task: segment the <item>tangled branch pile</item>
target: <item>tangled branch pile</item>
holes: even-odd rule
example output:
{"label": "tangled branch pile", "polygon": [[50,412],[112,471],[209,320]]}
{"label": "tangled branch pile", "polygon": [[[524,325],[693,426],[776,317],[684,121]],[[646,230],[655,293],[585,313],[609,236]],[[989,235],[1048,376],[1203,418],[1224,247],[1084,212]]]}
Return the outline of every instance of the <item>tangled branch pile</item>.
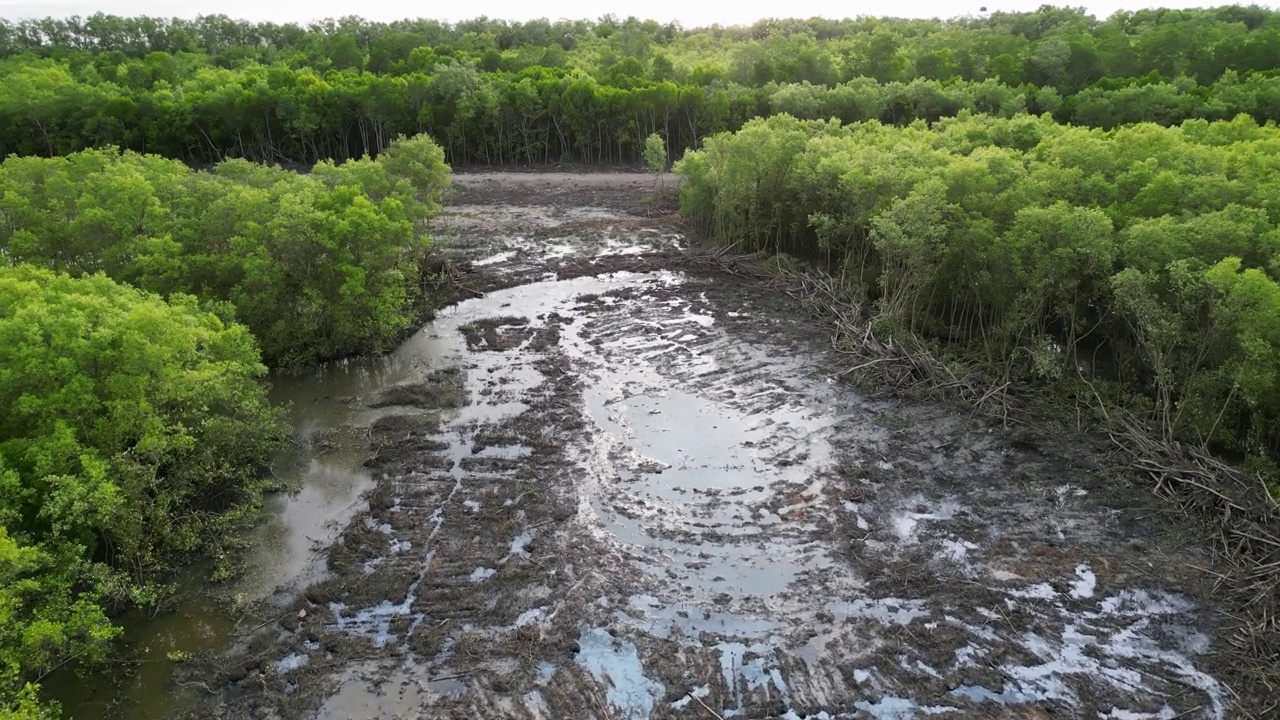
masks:
{"label": "tangled branch pile", "polygon": [[1216,535],[1220,564],[1231,569],[1229,574],[1218,574],[1215,591],[1232,630],[1230,654],[1234,664],[1245,676],[1252,687],[1237,687],[1236,692],[1254,701],[1269,704],[1259,711],[1258,718],[1280,709],[1280,672],[1275,664],[1280,655],[1280,508],[1262,476],[1226,463],[1199,448],[1180,443],[1163,441],[1152,429],[1127,413],[1115,413],[1108,424],[1111,439],[1128,457],[1133,468],[1153,480],[1153,492],[1182,508],[1189,516],[1207,518]]}

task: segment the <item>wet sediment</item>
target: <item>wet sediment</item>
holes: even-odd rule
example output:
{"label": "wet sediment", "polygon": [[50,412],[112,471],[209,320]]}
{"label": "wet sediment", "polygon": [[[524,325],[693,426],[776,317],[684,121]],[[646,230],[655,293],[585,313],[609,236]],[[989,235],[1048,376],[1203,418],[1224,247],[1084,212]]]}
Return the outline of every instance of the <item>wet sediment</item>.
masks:
{"label": "wet sediment", "polygon": [[352,399],[366,408],[368,501],[326,552],[327,573],[298,597],[286,620],[219,665],[217,716],[301,718],[421,717],[566,718],[768,717],[811,718],[1011,717],[1228,718],[1230,696],[1214,663],[1215,623],[1200,597],[1205,554],[1152,516],[1150,496],[1103,471],[1100,445],[1085,437],[1033,442],[952,409],[867,400],[830,376],[824,331],[800,319],[788,300],[749,280],[681,272],[681,229],[649,215],[575,206],[564,193],[543,205],[457,205],[441,225],[454,262],[487,291],[444,311],[390,358],[407,372]]}

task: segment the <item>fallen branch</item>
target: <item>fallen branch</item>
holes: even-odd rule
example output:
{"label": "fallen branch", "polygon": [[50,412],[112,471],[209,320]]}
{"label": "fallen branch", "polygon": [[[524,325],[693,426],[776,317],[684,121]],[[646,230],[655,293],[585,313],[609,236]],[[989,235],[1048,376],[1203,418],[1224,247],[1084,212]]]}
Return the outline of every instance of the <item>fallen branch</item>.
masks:
{"label": "fallen branch", "polygon": [[691,692],[687,696],[692,698],[712,716],[718,720],[724,720],[722,715],[714,710],[709,706],[699,697]]}
{"label": "fallen branch", "polygon": [[[1240,689],[1239,696],[1257,700],[1275,693],[1280,687],[1280,673],[1274,664],[1280,650],[1280,512],[1263,479],[1211,456],[1207,451],[1170,440],[1131,415],[1113,410],[1105,415],[1112,443],[1128,458],[1128,465],[1153,480],[1153,492],[1182,508],[1186,513],[1209,518],[1216,528],[1216,555],[1226,572],[1213,572],[1220,613],[1229,621],[1230,634],[1226,654],[1252,686]],[[1241,707],[1242,715],[1266,718],[1267,714],[1251,715],[1249,710]]]}

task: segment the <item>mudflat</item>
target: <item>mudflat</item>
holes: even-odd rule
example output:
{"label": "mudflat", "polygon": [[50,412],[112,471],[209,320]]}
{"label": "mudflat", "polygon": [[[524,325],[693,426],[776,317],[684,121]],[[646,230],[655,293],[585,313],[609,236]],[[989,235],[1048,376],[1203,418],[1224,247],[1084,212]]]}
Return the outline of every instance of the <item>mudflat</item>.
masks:
{"label": "mudflat", "polygon": [[324,551],[325,570],[290,602],[287,616],[217,663],[215,701],[195,714],[229,718],[882,718],[946,717],[1229,718],[1230,670],[1214,660],[1219,631],[1205,592],[1210,553],[1177,530],[1182,521],[1149,492],[1108,468],[1108,443],[1092,436],[1038,437],[953,408],[865,397],[839,380],[827,333],[775,285],[692,262],[686,230],[670,207],[645,201],[655,178],[628,174],[458,174],[454,195],[435,229],[465,296],[397,349],[390,361],[410,370],[359,397],[372,488],[348,525]]}

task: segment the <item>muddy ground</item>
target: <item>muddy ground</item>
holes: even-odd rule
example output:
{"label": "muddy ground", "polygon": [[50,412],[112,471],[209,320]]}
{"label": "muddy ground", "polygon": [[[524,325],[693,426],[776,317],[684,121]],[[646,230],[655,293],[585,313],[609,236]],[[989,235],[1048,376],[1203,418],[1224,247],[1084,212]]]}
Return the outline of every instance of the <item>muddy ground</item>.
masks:
{"label": "muddy ground", "polygon": [[394,354],[418,362],[418,374],[351,400],[368,407],[368,502],[326,552],[327,571],[248,645],[217,661],[202,682],[215,692],[198,715],[228,718],[882,718],[1224,718],[1232,716],[1229,670],[1215,660],[1220,640],[1214,614],[1203,600],[1209,554],[1178,530],[1185,522],[1109,465],[1106,444],[1090,437],[1040,438],[947,408],[868,400],[836,380],[825,331],[801,317],[790,298],[753,280],[685,272],[686,230],[667,205],[643,202],[652,177],[599,175],[464,175],[436,232],[472,297],[446,310]]}

